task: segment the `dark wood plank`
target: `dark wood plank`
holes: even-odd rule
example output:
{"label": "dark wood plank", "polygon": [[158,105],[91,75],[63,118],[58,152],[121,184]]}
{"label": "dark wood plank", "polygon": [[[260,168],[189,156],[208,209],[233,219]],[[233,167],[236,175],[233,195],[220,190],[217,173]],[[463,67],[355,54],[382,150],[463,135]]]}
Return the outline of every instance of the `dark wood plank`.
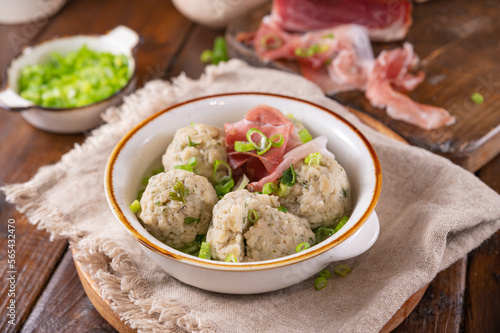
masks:
{"label": "dark wood plank", "polygon": [[[411,93],[411,97],[418,102],[442,107],[450,111],[458,119],[455,125],[431,131],[423,130],[415,126],[389,118],[384,110],[372,107],[362,92],[347,92],[338,94],[332,97],[344,104],[368,113],[381,121],[400,134],[409,142],[444,156],[471,171],[476,171],[500,152],[500,69],[500,59],[498,55],[498,36],[500,32],[500,7],[497,2],[486,0],[471,1],[459,0],[435,1],[415,6],[413,15],[414,22],[405,41],[411,42],[422,59],[420,67],[427,75],[427,79]],[[238,33],[253,31],[257,28],[263,15],[269,11],[270,6],[264,6],[230,25],[227,33],[230,51],[233,56],[242,58],[254,65],[271,67],[294,72],[299,72],[295,63],[282,61],[272,61],[265,64],[260,61],[251,48],[238,43],[235,37]],[[485,97],[485,102],[478,106],[470,100],[471,94],[477,91]],[[401,45],[401,43],[373,44],[376,55],[381,50]]]}
{"label": "dark wood plank", "polygon": [[59,332],[117,332],[114,328],[101,317],[87,297],[81,285],[71,257],[71,251],[68,250],[37,303],[36,306],[23,327],[21,332],[44,332],[48,333]]}
{"label": "dark wood plank", "polygon": [[[500,318],[499,314],[500,304],[500,230],[478,248],[469,254],[465,309],[466,313],[464,327],[466,332],[500,332]],[[481,180],[482,180],[500,194],[500,156],[498,156],[478,173]]]}
{"label": "dark wood plank", "polygon": [[[125,5],[119,0],[105,2],[95,1],[70,1],[58,15],[51,20],[46,28],[35,36],[37,40],[44,40],[56,35],[86,33],[102,33],[120,24],[127,25],[141,34],[145,40],[137,52],[138,82],[139,86],[152,79],[164,77],[166,69],[176,54],[192,24],[178,13],[168,1],[152,0],[141,2],[131,2]],[[22,298],[18,296],[16,326],[9,326],[4,315],[0,320],[0,330],[7,332],[19,330],[22,326],[65,251],[67,244],[65,240],[60,240],[54,243],[49,242],[47,234],[35,230],[11,205],[7,205],[3,194],[0,198],[2,235],[6,236],[7,222],[9,218],[15,218],[18,223],[16,248],[17,252],[17,266],[24,269],[17,274],[17,289]],[[19,115],[1,111],[0,116],[0,140],[9,144],[0,144],[0,153],[8,158],[0,160],[0,183],[23,182],[29,180],[36,172],[40,166],[57,162],[63,154],[71,149],[75,143],[83,142],[85,135],[59,135],[42,132],[28,125]],[[86,306],[73,306],[61,305],[60,310],[67,306],[67,312],[85,323],[90,302],[85,298]],[[3,309],[9,301],[7,295],[8,291],[2,283],[0,303]],[[56,311],[44,303],[39,302],[35,309],[39,313]],[[67,287],[82,290],[78,279],[73,279]],[[107,323],[98,315],[101,322],[97,327],[108,327]],[[61,268],[65,274],[60,273],[64,278],[72,274],[66,271],[66,266]],[[7,240],[2,236],[1,247],[6,248]],[[0,261],[6,268],[6,258],[2,257]],[[53,305],[57,305],[59,300],[55,299]],[[6,61],[0,64],[5,68]],[[44,267],[38,267],[42,261]],[[49,324],[46,331],[51,331]],[[86,331],[87,325],[81,327]],[[142,15],[136,15],[140,10]],[[39,251],[42,247],[45,251]]]}
{"label": "dark wood plank", "polygon": [[467,262],[467,257],[459,260],[447,269],[439,273],[436,277],[430,284],[421,301],[411,314],[407,317],[405,321],[393,331],[394,333],[415,332],[448,332],[459,333],[461,324]]}
{"label": "dark wood plank", "polygon": [[174,77],[178,76],[183,72],[189,77],[195,79],[199,78],[205,67],[205,64],[200,61],[200,56],[203,51],[207,49],[212,49],[215,37],[223,35],[223,32],[211,30],[195,25],[192,31],[185,43],[185,45],[179,53],[176,60],[172,65],[169,76]]}

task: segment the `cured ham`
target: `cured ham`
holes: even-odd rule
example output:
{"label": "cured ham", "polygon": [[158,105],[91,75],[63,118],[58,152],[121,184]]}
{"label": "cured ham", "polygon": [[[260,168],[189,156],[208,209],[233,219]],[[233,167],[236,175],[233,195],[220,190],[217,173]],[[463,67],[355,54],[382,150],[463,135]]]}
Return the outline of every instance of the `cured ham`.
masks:
{"label": "cured ham", "polygon": [[[365,91],[366,96],[372,105],[376,107],[386,108],[388,115],[395,119],[407,122],[428,130],[455,123],[455,118],[442,108],[420,104],[413,101],[400,91],[412,91],[424,80],[425,76],[423,72],[415,74],[409,72],[420,62],[410,43],[405,43],[403,47],[381,52],[378,57],[374,58],[372,49],[366,28],[356,25],[345,25],[331,29],[309,32],[304,34],[284,32],[276,22],[265,17],[255,36],[254,45],[259,56],[265,61],[276,59],[292,59],[298,62],[303,76],[319,85],[326,94],[332,94],[352,90],[358,90]],[[269,48],[268,40],[273,40],[273,46]]]}
{"label": "cured ham", "polygon": [[327,29],[346,24],[354,24],[363,26],[368,29],[368,34],[372,40],[386,42],[400,40],[405,37],[412,22],[411,16],[412,8],[410,0],[290,0],[273,0],[271,15],[271,20],[280,25],[283,30],[291,32],[306,32]]}
{"label": "cured ham", "polygon": [[[252,180],[259,179],[273,172],[280,162],[282,157],[288,149],[293,130],[293,125],[291,121],[278,110],[266,105],[260,105],[249,110],[243,119],[235,123],[225,123],[224,127],[226,143],[228,154],[228,162],[232,169],[238,169],[245,165],[245,174]],[[235,141],[247,141],[246,133],[252,128],[258,128],[268,139],[280,132],[283,136],[283,144],[279,147],[273,147],[263,154],[259,156],[255,150],[246,152],[238,152],[234,150],[234,145]]]}
{"label": "cured ham", "polygon": [[423,72],[416,75],[408,73],[408,69],[415,65],[418,61],[418,57],[414,54],[412,45],[406,42],[403,47],[387,51],[382,51],[375,63],[367,85],[366,96],[372,105],[378,107],[386,107],[386,112],[390,117],[407,122],[428,130],[435,129],[446,125],[450,125],[455,122],[455,118],[448,113],[445,109],[418,103],[412,100],[407,96],[397,91],[395,88],[402,90],[413,90],[424,78]]}
{"label": "cured ham", "polygon": [[326,149],[327,138],[324,136],[320,136],[289,151],[284,155],[280,164],[275,168],[273,172],[257,181],[248,184],[247,188],[251,191],[262,191],[263,186],[267,183],[275,181],[283,175],[283,172],[290,168],[290,164],[294,164],[300,160],[303,159],[312,153],[319,153],[323,156],[328,156],[335,160],[335,156]]}

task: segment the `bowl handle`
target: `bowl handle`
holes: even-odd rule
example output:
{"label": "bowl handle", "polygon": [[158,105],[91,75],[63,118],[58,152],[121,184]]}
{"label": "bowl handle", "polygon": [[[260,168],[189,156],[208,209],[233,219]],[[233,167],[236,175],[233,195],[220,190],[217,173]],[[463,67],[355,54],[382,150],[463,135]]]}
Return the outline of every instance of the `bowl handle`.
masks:
{"label": "bowl handle", "polygon": [[362,227],[348,239],[335,247],[329,257],[329,261],[332,262],[344,260],[360,255],[369,249],[375,242],[379,235],[380,227],[378,217],[375,211],[374,211]]}
{"label": "bowl handle", "polygon": [[121,25],[116,27],[103,36],[103,37],[111,39],[123,45],[129,49],[132,50],[137,46],[140,40],[140,35],[133,30],[125,26]]}
{"label": "bowl handle", "polygon": [[22,111],[34,106],[33,103],[19,96],[13,89],[9,87],[1,91],[0,92],[0,106],[10,111]]}

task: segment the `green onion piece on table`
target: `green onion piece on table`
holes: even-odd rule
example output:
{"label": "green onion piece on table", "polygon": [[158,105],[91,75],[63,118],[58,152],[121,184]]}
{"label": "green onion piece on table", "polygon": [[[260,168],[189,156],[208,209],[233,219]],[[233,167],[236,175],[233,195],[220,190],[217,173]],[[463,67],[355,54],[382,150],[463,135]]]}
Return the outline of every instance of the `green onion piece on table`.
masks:
{"label": "green onion piece on table", "polygon": [[202,242],[200,248],[199,254],[199,258],[210,260],[211,258],[210,244],[206,242]]}
{"label": "green onion piece on table", "polygon": [[235,255],[233,254],[231,254],[226,257],[225,262],[232,262],[237,263],[238,261]]}
{"label": "green onion piece on table", "polygon": [[255,223],[259,220],[259,217],[257,211],[253,209],[252,209],[250,210],[249,211],[247,217],[250,222]]}
{"label": "green onion piece on table", "polygon": [[482,104],[484,102],[484,98],[480,93],[476,92],[470,96],[471,100],[476,104]]}
{"label": "green onion piece on table", "polygon": [[310,249],[310,244],[308,242],[305,242],[301,243],[297,245],[295,250],[297,251],[295,252],[301,252],[308,249],[309,247]]}
{"label": "green onion piece on table", "polygon": [[130,210],[131,209],[133,213],[137,213],[141,208],[141,206],[139,200],[136,199],[130,206]]}
{"label": "green onion piece on table", "polygon": [[333,271],[342,277],[346,277],[346,276],[351,270],[350,266],[349,266],[345,264],[342,264],[338,266]]}
{"label": "green onion piece on table", "polygon": [[201,62],[206,63],[212,62],[212,56],[213,58],[212,50],[208,50],[208,49],[203,51],[200,57]]}
{"label": "green onion piece on table", "polygon": [[321,289],[325,288],[328,283],[328,280],[324,277],[319,276],[315,281],[314,285],[317,290],[321,290]]}
{"label": "green onion piece on table", "polygon": [[212,58],[211,60],[213,64],[217,64],[222,61],[227,61],[229,57],[228,56],[226,41],[224,37],[220,36],[219,36],[215,38],[212,53]]}
{"label": "green onion piece on table", "polygon": [[299,130],[298,134],[300,138],[302,143],[306,143],[312,140],[312,137],[310,133],[309,133],[307,129],[304,129],[300,131]]}
{"label": "green onion piece on table", "polygon": [[325,279],[329,279],[331,277],[331,273],[330,271],[325,269],[326,270],[322,270],[319,274],[320,277],[324,277]]}

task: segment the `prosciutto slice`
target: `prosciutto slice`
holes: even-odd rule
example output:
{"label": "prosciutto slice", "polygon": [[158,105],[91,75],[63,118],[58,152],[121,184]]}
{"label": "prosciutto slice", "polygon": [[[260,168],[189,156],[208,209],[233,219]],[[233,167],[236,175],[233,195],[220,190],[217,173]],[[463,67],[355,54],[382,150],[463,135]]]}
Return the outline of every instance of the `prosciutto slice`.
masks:
{"label": "prosciutto slice", "polygon": [[300,160],[303,159],[312,153],[319,153],[323,156],[327,156],[335,160],[335,156],[326,149],[327,138],[324,136],[320,136],[287,152],[283,157],[281,163],[277,166],[273,172],[257,181],[251,183],[246,187],[251,191],[261,191],[264,185],[269,182],[274,182],[283,175],[283,172],[290,168],[290,164],[294,164]]}
{"label": "prosciutto slice", "polygon": [[[273,172],[281,161],[282,157],[291,146],[295,146],[296,144],[289,145],[291,136],[293,131],[293,123],[278,110],[266,105],[260,105],[249,110],[243,119],[235,123],[225,123],[224,127],[225,133],[226,145],[228,153],[228,162],[232,169],[244,168],[244,173],[252,180],[259,179]],[[279,147],[273,147],[262,155],[257,155],[256,151],[242,152],[238,152],[234,150],[234,141],[247,141],[246,134],[250,128],[256,128],[269,138],[279,133],[283,135],[284,143]]]}
{"label": "prosciutto slice", "polygon": [[416,75],[408,73],[408,69],[418,62],[418,57],[414,54],[412,45],[406,42],[402,48],[398,48],[388,51],[382,51],[375,63],[367,84],[366,96],[372,105],[378,107],[386,107],[386,112],[390,117],[413,124],[425,129],[430,130],[455,123],[455,118],[444,109],[442,108],[417,103],[395,89],[404,90],[413,90],[424,78],[423,72]]}
{"label": "prosciutto slice", "polygon": [[[304,34],[284,32],[278,24],[269,18],[265,18],[257,32],[255,42],[257,52],[262,59],[267,60],[284,58],[298,61],[302,75],[320,86],[325,93],[332,94],[352,90],[359,90],[364,91],[367,98],[373,106],[385,108],[389,116],[395,119],[407,122],[428,130],[434,129],[455,123],[455,118],[442,108],[420,104],[415,102],[400,91],[412,91],[424,80],[425,76],[423,72],[413,74],[408,71],[415,67],[419,61],[410,43],[405,43],[402,48],[398,48],[388,51],[383,51],[375,60],[366,28],[356,25],[345,25],[331,29],[309,32]],[[271,49],[263,42],[270,39],[276,42]],[[303,56],[303,50],[312,50],[309,55]]]}
{"label": "prosciutto slice", "polygon": [[271,19],[287,31],[294,32],[306,32],[325,29],[347,24],[355,24],[367,27],[370,38],[375,41],[382,41],[386,42],[400,40],[405,37],[412,22],[411,16],[412,8],[410,0],[273,0]]}

